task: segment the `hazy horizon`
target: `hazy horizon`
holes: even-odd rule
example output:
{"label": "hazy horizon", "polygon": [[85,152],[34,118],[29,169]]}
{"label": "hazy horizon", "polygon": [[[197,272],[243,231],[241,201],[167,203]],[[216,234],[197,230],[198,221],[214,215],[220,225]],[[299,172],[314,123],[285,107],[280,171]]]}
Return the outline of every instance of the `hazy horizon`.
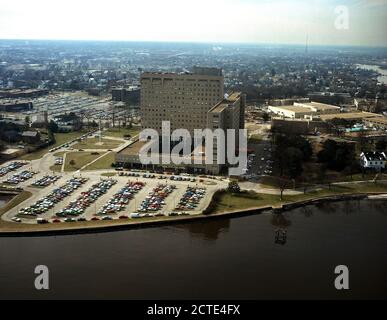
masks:
{"label": "hazy horizon", "polygon": [[[306,41],[311,46],[342,46],[387,47],[387,38],[385,34],[387,27],[387,0],[278,0],[274,1],[264,0],[198,0],[194,1],[170,0],[163,1],[149,0],[133,3],[123,0],[112,0],[108,2],[100,0],[89,1],[61,0],[54,1],[44,0],[37,0],[33,2],[26,0],[16,0],[12,1],[0,0],[0,40],[42,40],[142,42],[203,43],[273,45],[305,45]],[[337,20],[341,15],[343,5],[348,14],[348,28],[337,28]]]}

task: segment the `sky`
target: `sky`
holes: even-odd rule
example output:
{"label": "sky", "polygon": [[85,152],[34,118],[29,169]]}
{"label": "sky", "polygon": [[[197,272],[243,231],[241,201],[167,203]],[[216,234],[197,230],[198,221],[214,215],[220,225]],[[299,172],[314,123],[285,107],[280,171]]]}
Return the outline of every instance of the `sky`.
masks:
{"label": "sky", "polygon": [[0,0],[0,39],[61,39],[70,40],[119,40],[142,41],[245,43],[297,44],[305,44],[307,38],[310,45],[334,45],[387,46],[387,0],[32,0]]}

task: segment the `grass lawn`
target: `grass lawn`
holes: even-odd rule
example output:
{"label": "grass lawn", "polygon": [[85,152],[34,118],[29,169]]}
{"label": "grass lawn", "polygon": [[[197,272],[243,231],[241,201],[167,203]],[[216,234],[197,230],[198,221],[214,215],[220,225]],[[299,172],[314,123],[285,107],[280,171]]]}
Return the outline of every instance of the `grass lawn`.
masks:
{"label": "grass lawn", "polygon": [[110,172],[112,173],[102,173],[101,176],[108,177],[112,177],[117,175],[117,173],[116,173]]}
{"label": "grass lawn", "polygon": [[65,153],[63,150],[62,152],[58,152],[54,154],[54,157],[63,157]]}
{"label": "grass lawn", "polygon": [[[362,174],[354,174],[351,180],[351,176],[345,176],[337,174],[335,175],[328,175],[323,184],[328,184],[328,182],[334,183],[341,182],[364,181],[372,181],[375,177],[375,173],[364,174],[364,178]],[[278,178],[271,176],[264,176],[261,180],[261,185],[268,188],[278,188]],[[286,184],[286,188],[291,189],[294,187],[293,182],[289,180]],[[382,174],[378,176],[378,180],[387,180],[387,174]],[[314,179],[310,181],[309,180],[308,184],[321,184],[316,180],[318,179]],[[296,180],[296,187],[302,187],[302,182]]]}
{"label": "grass lawn", "polygon": [[99,138],[88,138],[78,143],[73,146],[74,149],[114,149],[121,145],[123,143],[118,141],[107,139],[101,139],[102,145],[99,144]]}
{"label": "grass lawn", "polygon": [[63,165],[54,165],[50,166],[49,170],[50,170],[54,172],[61,172],[62,166]]}
{"label": "grass lawn", "polygon": [[[22,192],[18,194],[9,201],[2,207],[0,209],[0,216],[18,205],[32,196],[32,193],[27,191],[22,191]],[[0,224],[4,221],[0,219]]]}
{"label": "grass lawn", "polygon": [[108,136],[119,138],[123,138],[126,135],[131,135],[131,137],[133,137],[140,133],[141,129],[140,127],[134,127],[130,129],[122,128],[121,129],[115,128],[109,128],[108,130],[104,131],[103,130],[103,135]]}
{"label": "grass lawn", "polygon": [[209,213],[216,213],[257,207],[272,206],[279,206],[279,205],[297,201],[302,201],[315,198],[333,195],[360,193],[387,192],[387,184],[361,183],[363,184],[353,184],[342,186],[332,186],[331,189],[325,189],[317,191],[307,192],[306,194],[292,195],[284,195],[282,201],[279,195],[264,194],[260,194],[253,192],[249,192],[238,194],[233,194],[226,192],[222,192],[214,196]]}
{"label": "grass lawn", "polygon": [[86,132],[78,131],[79,132],[61,133],[55,133],[56,143],[46,148],[44,148],[28,154],[26,154],[19,158],[19,159],[24,160],[34,160],[39,159],[51,149],[58,146],[70,141],[81,136],[81,135],[85,133]]}
{"label": "grass lawn", "polygon": [[[60,172],[62,168],[62,165],[51,165],[49,169],[54,172]],[[54,157],[59,157],[57,158],[61,157],[63,158],[65,153],[66,152],[58,152],[54,154]]]}
{"label": "grass lawn", "polygon": [[[64,170],[67,171],[76,171],[78,170],[87,164],[104,154],[104,152],[97,154],[99,155],[94,155],[89,152],[70,152],[72,153],[67,153],[66,157]],[[74,159],[74,164],[70,166],[70,162]]]}
{"label": "grass lawn", "polygon": [[103,157],[92,164],[86,167],[84,170],[97,170],[108,169],[112,169],[111,164],[115,162],[115,154],[114,152],[110,152]]}

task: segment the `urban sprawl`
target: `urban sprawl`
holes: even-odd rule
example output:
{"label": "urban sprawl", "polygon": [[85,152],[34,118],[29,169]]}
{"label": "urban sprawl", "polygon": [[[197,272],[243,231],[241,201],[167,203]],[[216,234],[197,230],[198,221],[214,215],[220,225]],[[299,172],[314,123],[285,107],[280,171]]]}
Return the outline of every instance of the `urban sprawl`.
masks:
{"label": "urban sprawl", "polygon": [[[117,42],[23,41],[1,40],[0,48],[0,189],[11,198],[1,210],[0,229],[34,228],[61,228],[157,221],[231,212],[269,205],[276,206],[299,200],[322,196],[386,191],[387,115],[387,51],[382,49],[320,47],[244,45],[174,44]],[[160,146],[166,143],[171,151],[178,142],[163,134],[163,122],[169,122],[171,131],[182,129],[194,136],[195,129],[232,130],[236,132],[234,144],[226,141],[226,149],[237,156],[245,152],[248,158],[239,175],[229,174],[229,169],[239,164],[218,162],[219,147],[216,136],[209,164],[204,140],[182,156],[192,159],[180,164],[160,161],[144,164],[140,158],[140,151],[148,142],[138,136],[143,129],[152,129],[160,135]],[[247,130],[247,147],[239,145],[239,131]]]}

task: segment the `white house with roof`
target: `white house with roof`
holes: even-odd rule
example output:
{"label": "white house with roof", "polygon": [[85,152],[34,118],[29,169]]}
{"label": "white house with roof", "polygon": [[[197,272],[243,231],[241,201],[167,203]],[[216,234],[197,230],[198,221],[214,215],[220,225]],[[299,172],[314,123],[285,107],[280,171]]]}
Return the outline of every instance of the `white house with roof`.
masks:
{"label": "white house with roof", "polygon": [[380,171],[384,169],[386,164],[387,158],[385,153],[383,152],[363,152],[360,156],[360,163],[363,168],[368,169],[372,169],[376,171]]}

